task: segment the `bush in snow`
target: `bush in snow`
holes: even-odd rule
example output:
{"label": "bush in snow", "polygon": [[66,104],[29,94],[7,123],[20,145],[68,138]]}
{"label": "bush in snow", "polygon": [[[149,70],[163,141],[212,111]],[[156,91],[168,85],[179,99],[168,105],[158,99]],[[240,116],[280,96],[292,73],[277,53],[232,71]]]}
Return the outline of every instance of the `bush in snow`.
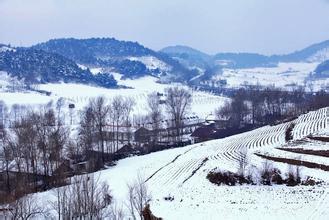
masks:
{"label": "bush in snow", "polygon": [[295,123],[291,123],[288,127],[285,132],[285,138],[286,142],[287,142],[293,139],[293,135],[292,132],[295,126]]}
{"label": "bush in snow", "polygon": [[300,167],[299,166],[295,166],[289,165],[288,170],[288,172],[286,182],[287,186],[295,186],[301,183]]}
{"label": "bush in snow", "polygon": [[279,184],[283,184],[284,182],[283,178],[281,176],[281,172],[279,169],[273,168],[271,163],[267,160],[263,163],[263,166],[260,172],[261,178],[261,184],[266,185]]}
{"label": "bush in snow", "polygon": [[208,173],[207,178],[209,181],[217,185],[222,185],[222,184],[230,186],[234,186],[238,184],[242,185],[243,184],[253,184],[253,182],[250,176],[246,177],[243,176],[229,171],[210,171],[212,172]]}

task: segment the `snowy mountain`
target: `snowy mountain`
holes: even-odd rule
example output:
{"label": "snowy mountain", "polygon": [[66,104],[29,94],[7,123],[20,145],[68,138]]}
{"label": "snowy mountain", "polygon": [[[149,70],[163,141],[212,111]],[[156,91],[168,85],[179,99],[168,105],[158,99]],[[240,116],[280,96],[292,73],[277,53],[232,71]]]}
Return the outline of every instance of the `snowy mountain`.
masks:
{"label": "snowy mountain", "polygon": [[226,68],[232,68],[236,69],[241,68],[250,68],[257,67],[272,66],[277,62],[273,62],[270,57],[254,53],[219,53],[214,56],[215,64]]}
{"label": "snowy mountain", "polygon": [[286,55],[272,56],[271,59],[275,61],[284,62],[322,62],[329,59],[329,40],[320,43],[314,44],[304,49]]}
{"label": "snowy mountain", "polygon": [[312,45],[306,48],[289,54],[283,55],[276,55],[268,56],[255,53],[220,53],[213,55],[209,55],[189,47],[181,46],[168,47],[161,50],[163,52],[167,54],[178,61],[182,64],[186,66],[195,66],[207,71],[209,75],[220,72],[222,68],[234,69],[238,69],[262,67],[272,67],[276,66],[280,63],[296,63],[300,62],[311,63],[320,63],[324,61],[329,59],[329,41],[325,41],[320,43]]}
{"label": "snowy mountain", "polygon": [[325,61],[318,65],[314,72],[315,72],[315,75],[312,76],[321,77],[329,77],[329,60],[328,60],[326,61]]}
{"label": "snowy mountain", "polygon": [[116,82],[112,75],[105,73],[93,75],[89,69],[82,69],[74,62],[60,55],[39,50],[26,48],[9,48],[0,53],[0,71],[6,72],[11,76],[23,80],[28,84],[39,83],[50,83],[63,82],[67,83],[70,82],[94,85],[111,88],[116,86]]}
{"label": "snowy mountain", "polygon": [[183,46],[177,45],[179,46],[172,46],[164,48],[160,51],[167,54],[173,58],[177,60],[185,66],[185,67],[190,68],[196,67],[204,69],[208,68],[208,67],[213,65],[213,60],[212,56],[192,48],[191,47]]}
{"label": "snowy mountain", "polygon": [[[315,66],[329,58],[329,40],[321,43],[312,45],[302,50],[289,54],[268,56],[252,53],[219,53],[215,55],[210,55],[186,46],[176,46],[164,48],[159,53],[143,46],[136,42],[120,41],[113,38],[95,38],[79,40],[79,39],[68,38],[51,40],[47,42],[38,44],[30,48],[15,48],[0,43],[0,70],[31,83],[72,82],[96,85],[106,87],[117,86],[112,74],[120,74],[122,79],[134,79],[146,76],[155,76],[163,82],[186,82],[194,84],[215,79],[231,81],[232,76],[238,75],[234,72],[248,69],[248,75],[244,70],[245,78],[253,75],[253,81],[260,82],[260,78],[254,78],[255,72],[259,72],[259,68],[267,68],[268,72],[272,72],[283,63],[289,63],[289,70],[299,63],[312,63],[308,69],[303,72],[303,82],[311,72],[317,73],[313,76],[327,77],[327,62],[321,63],[315,71]],[[92,74],[87,68],[96,69],[101,73]],[[287,76],[279,72],[281,78]],[[296,77],[301,74],[296,72]],[[228,78],[226,72],[230,73]]]}
{"label": "snowy mountain", "polygon": [[35,45],[33,48],[40,49],[49,52],[56,53],[73,60],[77,63],[92,67],[102,67],[121,74],[127,78],[136,78],[147,75],[159,77],[163,80],[168,81],[186,81],[195,74],[194,72],[189,70],[176,61],[165,54],[159,53],[145,47],[136,42],[120,41],[113,38],[104,38],[76,39],[70,38],[68,39],[57,39]]}

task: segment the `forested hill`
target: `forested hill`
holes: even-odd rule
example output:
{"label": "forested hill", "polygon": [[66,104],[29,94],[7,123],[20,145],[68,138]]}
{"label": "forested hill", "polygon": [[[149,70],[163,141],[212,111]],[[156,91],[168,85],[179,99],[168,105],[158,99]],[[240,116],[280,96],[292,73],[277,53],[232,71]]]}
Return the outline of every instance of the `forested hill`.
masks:
{"label": "forested hill", "polygon": [[137,78],[142,76],[149,75],[172,81],[187,81],[195,75],[195,71],[190,70],[166,54],[154,51],[143,46],[136,42],[124,41],[120,41],[113,38],[100,38],[80,39],[69,38],[65,39],[56,39],[35,45],[33,48],[43,50],[47,52],[55,53],[59,54],[76,62],[83,65],[107,68],[113,71],[118,72],[127,78]]}
{"label": "forested hill", "polygon": [[39,50],[27,48],[13,48],[11,49],[4,50],[0,54],[0,71],[5,71],[11,76],[23,80],[27,83],[43,83],[70,82],[88,84],[106,87],[115,87],[117,84],[112,75],[106,73],[93,75],[89,69],[82,70],[75,62],[60,55]]}

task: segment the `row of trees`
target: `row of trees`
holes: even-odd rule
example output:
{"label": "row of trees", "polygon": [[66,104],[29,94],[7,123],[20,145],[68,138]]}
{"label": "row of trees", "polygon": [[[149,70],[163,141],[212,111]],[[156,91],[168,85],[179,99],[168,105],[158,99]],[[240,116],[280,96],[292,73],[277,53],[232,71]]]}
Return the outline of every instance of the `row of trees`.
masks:
{"label": "row of trees", "polygon": [[254,127],[272,123],[297,116],[308,111],[318,109],[329,105],[329,94],[323,91],[320,91],[316,93],[307,93],[304,89],[300,88],[293,91],[286,91],[275,87],[263,89],[259,87],[251,87],[237,90],[234,94],[231,101],[224,104],[224,106],[216,111],[218,118],[225,116],[231,119],[230,127],[238,128],[246,124],[250,124]]}
{"label": "row of trees", "polygon": [[172,141],[178,143],[182,141],[183,134],[182,129],[184,126],[184,119],[189,112],[191,107],[192,99],[192,95],[188,90],[176,87],[168,88],[165,92],[165,96],[166,98],[163,107],[161,100],[161,96],[156,93],[151,93],[148,97],[147,101],[149,112],[149,119],[152,126],[153,135],[153,139],[154,143],[152,144],[156,144],[159,139],[159,133],[161,129],[161,120],[167,117],[163,114],[167,113],[169,120],[170,124],[166,125],[169,127],[174,128],[174,133]]}
{"label": "row of trees", "polygon": [[[15,191],[16,193],[26,189],[27,184],[32,182],[36,184],[38,179],[38,175],[50,176],[60,165],[63,161],[64,157],[64,148],[69,147],[72,143],[69,136],[69,132],[68,128],[64,126],[62,120],[56,117],[55,112],[51,109],[44,108],[38,112],[28,112],[25,116],[14,122],[13,127],[9,130],[4,130],[2,137],[2,169],[6,174],[6,188],[8,192]],[[15,181],[11,184],[10,171],[17,173]]]}
{"label": "row of trees", "polygon": [[39,201],[35,199],[33,195],[27,195],[9,204],[6,209],[4,209],[0,212],[0,216],[10,219],[23,219],[25,220],[39,218],[52,219],[56,218],[60,220],[73,219],[110,219],[117,220],[126,219],[143,220],[144,218],[146,208],[151,200],[151,195],[143,178],[139,175],[132,182],[127,184],[127,192],[126,199],[120,204],[117,203],[113,197],[110,189],[108,183],[100,180],[100,176],[92,174],[88,174],[86,175],[76,176],[71,179],[71,184],[51,191],[53,195],[49,201]]}
{"label": "row of trees", "polygon": [[[105,153],[112,153],[116,152],[119,148],[119,136],[120,128],[125,129],[127,134],[130,134],[131,124],[131,113],[135,104],[132,98],[125,98],[121,96],[113,98],[112,102],[108,103],[104,97],[99,97],[90,100],[89,104],[84,108],[81,115],[79,131],[78,138],[78,142],[81,147],[79,148],[82,152],[80,153],[84,154],[90,150],[94,149],[94,145],[95,139],[97,144],[96,147],[99,152]],[[111,134],[110,140],[110,144],[105,144],[109,141],[105,134]],[[128,143],[131,139],[131,135],[127,135]],[[102,157],[102,161],[104,162],[104,157]]]}
{"label": "row of trees", "polygon": [[[127,143],[133,143],[132,122],[132,112],[136,104],[133,99],[119,96],[109,100],[103,97],[92,98],[79,114],[77,126],[67,122],[73,119],[65,117],[69,110],[64,99],[60,99],[55,103],[48,103],[37,110],[14,105],[10,113],[3,102],[0,106],[1,124],[0,176],[4,176],[4,181],[0,181],[0,191],[5,191],[11,196],[18,197],[26,192],[45,189],[69,175],[67,172],[71,172],[70,161],[79,162],[86,161],[91,152],[97,152],[95,163],[88,171],[94,171],[100,169],[110,160],[112,155],[123,145],[121,134],[126,133]],[[166,89],[164,96],[154,93],[150,94],[147,100],[149,116],[146,120],[152,124],[153,145],[157,144],[161,125],[159,121],[169,118],[171,122],[177,133],[174,141],[181,141],[181,129],[183,122],[183,118],[188,111],[192,100],[191,94],[186,90],[178,87]],[[41,177],[44,185],[37,184]]]}

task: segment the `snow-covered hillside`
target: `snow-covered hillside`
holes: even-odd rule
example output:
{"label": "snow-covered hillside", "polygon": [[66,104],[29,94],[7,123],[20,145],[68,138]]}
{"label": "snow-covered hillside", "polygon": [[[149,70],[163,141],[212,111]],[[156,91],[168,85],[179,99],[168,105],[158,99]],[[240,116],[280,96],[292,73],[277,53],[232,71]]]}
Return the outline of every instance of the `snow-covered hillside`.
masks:
{"label": "snow-covered hillside", "polygon": [[[328,85],[329,81],[328,79],[315,80],[311,82],[308,78],[311,72],[315,70],[319,63],[279,63],[277,67],[262,67],[247,69],[224,69],[223,72],[213,77],[213,81],[214,80],[226,79],[229,87],[238,87],[244,84],[253,85],[259,84],[265,86],[275,85],[276,87],[280,87],[288,89],[298,85],[301,86],[310,84],[313,84],[312,89],[317,90],[321,89],[321,87],[325,87]],[[309,87],[305,88],[309,90]]]}
{"label": "snow-covered hillside", "polygon": [[[205,178],[208,172],[216,168],[233,171],[237,171],[238,159],[243,151],[247,150],[251,167],[259,168],[264,160],[252,153],[261,150],[272,152],[275,147],[279,147],[285,144],[285,132],[291,121],[280,125],[263,127],[252,131],[222,139],[202,143],[180,148],[129,158],[119,161],[117,166],[98,172],[100,179],[109,183],[116,201],[119,205],[126,200],[127,185],[139,172],[147,178],[147,184],[152,194],[151,210],[157,215],[169,220],[182,219],[327,219],[329,215],[329,186],[325,184],[318,186],[299,186],[295,187],[279,186],[218,186],[211,183]],[[293,122],[296,126],[293,131],[294,139],[300,139],[310,134],[329,132],[329,108],[325,108],[301,116]],[[329,173],[321,170],[302,167],[302,174],[321,179],[327,182],[329,181]],[[52,200],[55,195],[51,192],[45,192],[37,195],[39,201]],[[282,163],[276,163],[272,165],[284,171],[288,166]],[[174,201],[166,201],[163,197],[173,197]]]}
{"label": "snow-covered hillside", "polygon": [[323,62],[327,60],[329,60],[329,47],[325,47],[327,48],[324,48],[318,51],[307,59],[309,60],[307,61],[312,62]]}
{"label": "snow-covered hillside", "polygon": [[[127,89],[122,88],[120,89],[106,89],[106,88],[90,86],[81,84],[68,83],[50,84],[42,84],[38,85],[38,89],[45,91],[51,92],[51,96],[44,95],[34,92],[16,92],[14,93],[0,90],[0,100],[4,101],[9,106],[16,104],[25,104],[32,105],[45,104],[52,100],[56,102],[56,100],[62,97],[70,102],[75,104],[77,111],[82,109],[88,102],[91,97],[103,96],[109,99],[119,95],[126,97],[132,97],[136,104],[134,108],[133,115],[146,114],[148,110],[146,106],[147,96],[152,92],[158,92],[163,93],[165,89],[171,86],[179,85],[181,84],[163,84],[157,83],[158,79],[154,77],[148,76],[133,80],[131,79],[121,80],[121,74],[114,74],[115,79],[117,80],[119,85],[130,87]],[[205,118],[208,114],[213,114],[214,110],[222,105],[228,98],[213,95],[209,93],[197,91],[192,91],[193,99],[191,113],[196,115],[200,118]],[[4,81],[2,85],[5,86],[8,82]],[[91,69],[91,72],[96,71],[95,69]],[[101,72],[101,68],[96,70]],[[206,104],[207,108],[203,108]]]}
{"label": "snow-covered hillside", "polygon": [[10,47],[10,46],[0,44],[0,54],[1,52],[10,51],[15,51],[15,49]]}
{"label": "snow-covered hillside", "polygon": [[143,63],[147,68],[151,70],[158,69],[165,72],[165,71],[169,71],[173,68],[164,62],[153,56],[142,56],[140,57],[128,57],[129,60],[134,61],[138,61]]}

